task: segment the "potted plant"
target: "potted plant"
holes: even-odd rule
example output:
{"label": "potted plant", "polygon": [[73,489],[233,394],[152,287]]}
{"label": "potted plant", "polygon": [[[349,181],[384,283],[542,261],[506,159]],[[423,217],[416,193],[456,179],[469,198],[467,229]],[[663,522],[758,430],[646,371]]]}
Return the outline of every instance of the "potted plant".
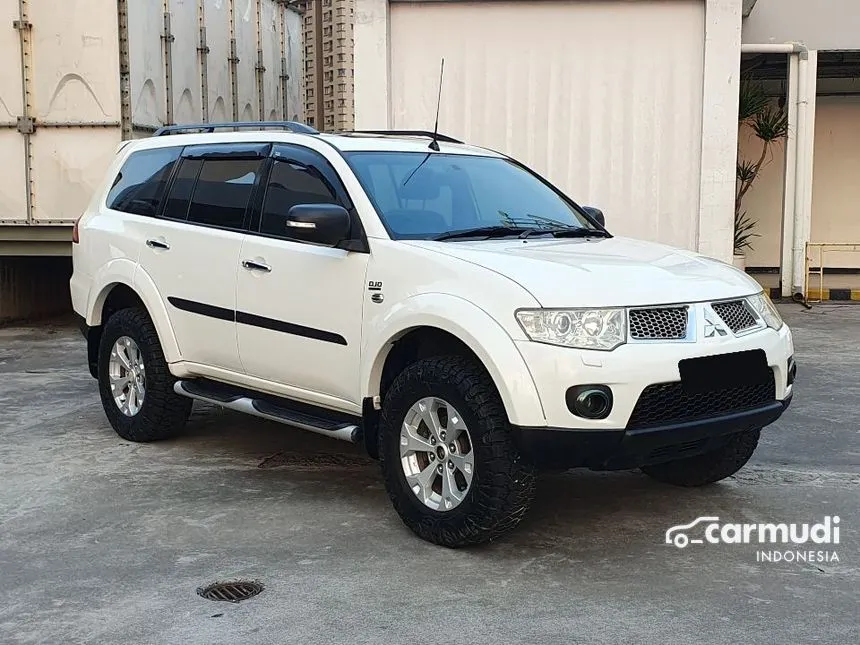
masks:
{"label": "potted plant", "polygon": [[743,200],[768,159],[768,154],[772,145],[786,136],[788,127],[787,116],[782,107],[775,107],[761,84],[746,80],[741,85],[738,116],[739,138],[743,127],[747,126],[761,143],[761,151],[757,160],[743,160],[739,150],[736,171],[736,192],[734,222],[734,265],[745,270],[745,249],[752,249],[751,239],[760,236],[753,231],[757,223],[743,209]]}
{"label": "potted plant", "polygon": [[744,271],[746,267],[745,254],[742,252],[747,248],[753,249],[750,240],[760,235],[753,232],[756,223],[748,217],[746,212],[740,213],[736,211],[734,225],[734,251],[733,262],[734,266]]}

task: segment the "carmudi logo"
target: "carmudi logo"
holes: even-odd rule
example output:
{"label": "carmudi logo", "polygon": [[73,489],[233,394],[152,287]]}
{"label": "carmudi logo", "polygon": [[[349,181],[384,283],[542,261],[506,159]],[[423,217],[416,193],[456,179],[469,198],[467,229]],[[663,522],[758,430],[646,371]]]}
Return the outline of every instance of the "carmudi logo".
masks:
{"label": "carmudi logo", "polygon": [[[671,527],[665,533],[665,543],[683,549],[690,545],[718,544],[797,545],[838,545],[840,541],[839,516],[825,516],[820,523],[721,523],[718,516],[702,516],[689,523]],[[800,550],[795,548],[787,550],[772,549],[756,551],[756,560],[760,562],[839,562],[838,554],[834,550],[824,549]]]}

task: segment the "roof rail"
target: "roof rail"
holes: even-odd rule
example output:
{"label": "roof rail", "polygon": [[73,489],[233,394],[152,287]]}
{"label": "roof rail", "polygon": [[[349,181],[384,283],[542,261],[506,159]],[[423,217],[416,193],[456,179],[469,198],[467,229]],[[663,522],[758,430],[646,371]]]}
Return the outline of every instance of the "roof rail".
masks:
{"label": "roof rail", "polygon": [[320,134],[317,130],[303,123],[292,121],[260,121],[256,122],[242,122],[208,123],[165,126],[155,131],[154,137],[197,131],[212,133],[217,129],[227,129],[250,128],[261,129],[278,128],[287,130],[294,133],[309,134]]}
{"label": "roof rail", "polygon": [[464,142],[447,135],[420,130],[358,130],[354,131],[340,132],[336,134],[343,136],[367,134],[372,135],[410,136],[414,136],[426,138],[434,138],[438,141],[459,144],[463,144]]}

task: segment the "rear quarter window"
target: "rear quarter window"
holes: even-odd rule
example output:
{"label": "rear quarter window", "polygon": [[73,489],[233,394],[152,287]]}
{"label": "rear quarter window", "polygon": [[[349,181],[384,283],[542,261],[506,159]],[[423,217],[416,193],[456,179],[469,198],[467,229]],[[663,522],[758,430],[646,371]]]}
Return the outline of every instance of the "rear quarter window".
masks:
{"label": "rear quarter window", "polygon": [[132,153],[123,166],[116,178],[106,200],[107,207],[117,211],[146,216],[155,216],[165,192],[173,167],[180,155],[182,148],[160,148]]}

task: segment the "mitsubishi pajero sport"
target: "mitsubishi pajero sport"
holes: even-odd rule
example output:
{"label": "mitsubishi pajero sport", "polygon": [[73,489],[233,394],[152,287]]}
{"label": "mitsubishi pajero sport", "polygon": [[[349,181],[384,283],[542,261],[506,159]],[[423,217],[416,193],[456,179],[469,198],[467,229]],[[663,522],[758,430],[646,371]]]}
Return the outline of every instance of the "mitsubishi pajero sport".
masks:
{"label": "mitsubishi pajero sport", "polygon": [[758,283],[730,265],[683,250],[611,235],[599,210],[579,206],[534,172],[504,155],[424,131],[325,134],[296,123],[170,127],[151,138],[122,143],[102,186],[74,228],[73,307],[83,319],[91,374],[97,379],[106,416],[121,438],[143,442],[174,436],[186,422],[195,399],[362,445],[379,461],[389,497],[404,523],[425,540],[452,547],[487,541],[516,526],[535,495],[535,471],[542,468],[635,469],[670,485],[699,486],[729,477],[749,461],[763,428],[777,419],[790,403],[795,372],[791,333]]}

